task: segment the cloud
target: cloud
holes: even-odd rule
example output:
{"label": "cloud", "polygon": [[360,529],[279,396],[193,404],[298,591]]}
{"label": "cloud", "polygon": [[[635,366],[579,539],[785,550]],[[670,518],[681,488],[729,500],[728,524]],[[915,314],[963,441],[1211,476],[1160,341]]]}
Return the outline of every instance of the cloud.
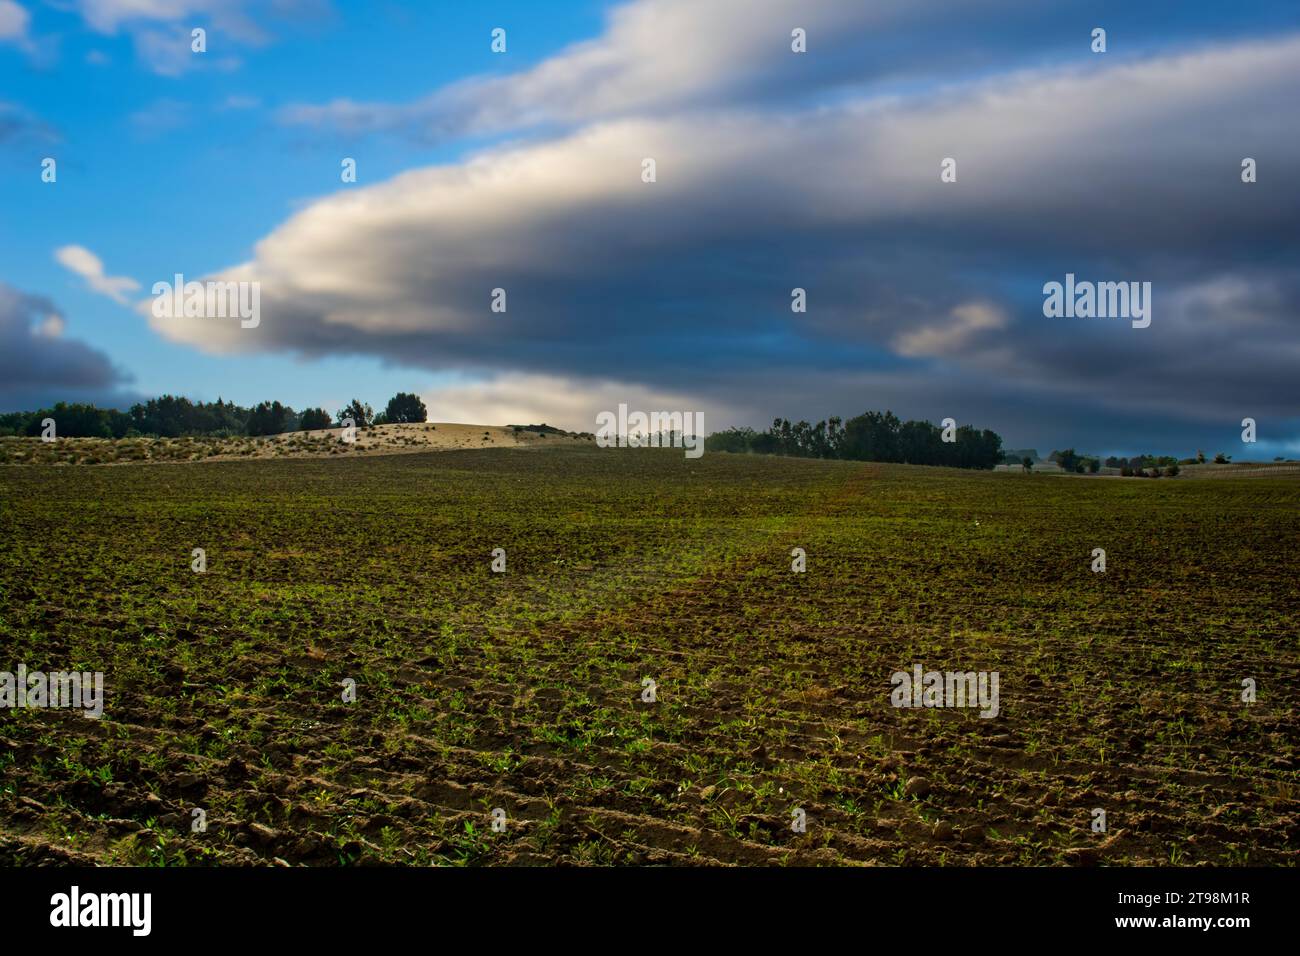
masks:
{"label": "cloud", "polygon": [[[1132,54],[1167,45],[1187,35],[1179,0],[1155,0],[1139,5],[1126,0],[1059,0],[1051,5],[1028,0],[873,0],[868,4],[822,0],[636,0],[612,7],[600,36],[574,44],[530,68],[505,74],[479,76],[439,89],[409,103],[361,102],[345,97],[326,103],[295,103],[278,112],[282,123],[350,135],[392,132],[435,143],[468,135],[582,124],[634,116],[658,116],[725,107],[766,107],[803,100],[890,91],[896,86],[1030,67],[1050,53],[1084,63],[1090,56],[1090,24],[1106,23]],[[1252,27],[1265,32],[1274,22],[1294,26],[1294,14],[1276,0],[1266,0],[1252,15]],[[1241,28],[1224,14],[1211,11],[1198,22],[1227,37]],[[805,32],[807,53],[793,53],[791,34],[795,27]]]}
{"label": "cloud", "polygon": [[[468,134],[548,124],[573,124],[759,99],[785,89],[819,89],[855,78],[881,78],[905,71],[904,46],[876,47],[863,56],[868,38],[884,35],[903,37],[940,27],[967,24],[991,6],[983,0],[955,0],[941,5],[910,0],[878,0],[869,4],[848,4],[834,0],[714,0],[706,5],[693,0],[639,0],[614,6],[600,37],[575,44],[530,69],[503,76],[476,77],[440,90],[410,104],[370,103],[341,99],[325,104],[294,104],[278,114],[285,124],[327,128],[350,134],[400,131],[432,142]],[[791,51],[793,29],[803,29],[816,56],[800,56]],[[1013,6],[1005,0],[994,0],[993,9]]]}
{"label": "cloud", "polygon": [[30,16],[25,8],[12,0],[0,0],[0,42],[15,42],[26,47],[29,41],[28,32]]}
{"label": "cloud", "polygon": [[701,402],[699,395],[662,390],[627,382],[549,375],[506,373],[434,387],[422,394],[432,421],[476,424],[547,424],[573,431],[595,431],[595,416],[602,411],[617,411],[619,403],[626,403],[630,410],[697,412],[704,414],[705,430],[713,430],[743,411],[716,401]]}
{"label": "cloud", "polygon": [[[1053,66],[1020,62],[973,79],[940,70],[925,83],[881,87],[926,60],[902,40],[932,30],[947,7],[914,4],[781,6],[712,7],[693,21],[682,4],[656,0],[619,8],[605,36],[501,82],[499,102],[477,81],[438,92],[418,116],[392,116],[391,128],[425,122],[436,133],[559,125],[548,134],[313,201],[257,243],[253,257],[219,276],[261,283],[262,322],[251,331],[234,322],[146,314],[160,335],[214,352],[285,351],[304,356],[358,353],[481,378],[450,397],[479,408],[516,382],[604,383],[704,403],[758,425],[778,414],[849,414],[862,407],[893,406],[906,416],[983,409],[1022,422],[1029,442],[1070,418],[1090,429],[1180,435],[1249,413],[1280,420],[1296,406],[1294,301],[1300,282],[1294,221],[1300,209],[1300,136],[1285,122],[1300,75],[1300,33],[1160,50],[1141,59],[1069,57]],[[1094,279],[1151,281],[1156,289],[1153,326],[1135,331],[1125,322],[1049,320],[1042,315],[1041,285],[1068,272]],[[788,50],[789,9],[811,38],[846,51],[876,43],[884,60],[870,76],[844,63],[793,85],[834,97],[774,91],[802,61]],[[1256,156],[1269,175],[1248,186],[1237,175],[1242,155]],[[790,289],[808,289],[808,313],[790,312]],[[944,157],[958,160],[957,183],[939,181]],[[490,312],[491,289],[508,292],[508,312]],[[657,160],[658,182],[640,181],[645,157]],[[956,4],[953,20],[976,16],[977,5]],[[663,13],[657,35],[644,11]]]}
{"label": "cloud", "polygon": [[970,350],[973,341],[983,332],[1001,331],[1009,325],[1009,318],[1006,312],[998,306],[983,302],[969,302],[953,307],[945,323],[925,326],[917,330],[904,332],[895,338],[895,347],[899,353],[906,356],[934,356],[957,355]]}
{"label": "cloud", "polygon": [[0,282],[0,408],[7,410],[29,410],[61,400],[84,400],[125,405],[130,397],[119,391],[127,379],[104,354],[81,342],[64,338],[64,318],[55,305],[47,298],[22,292]]}
{"label": "cloud", "polygon": [[83,278],[93,291],[109,297],[122,304],[128,304],[127,295],[139,289],[140,283],[128,277],[114,277],[106,275],[102,261],[91,251],[79,245],[67,245],[56,250],[55,259],[66,268]]}
{"label": "cloud", "polygon": [[[231,70],[242,64],[238,51],[243,48],[264,46],[272,40],[268,29],[248,13],[249,8],[257,8],[259,15],[294,23],[305,17],[319,18],[329,14],[330,6],[318,0],[281,0],[277,3],[256,5],[242,0],[74,0],[74,7],[90,30],[109,37],[123,31],[130,36],[138,59],[159,75],[174,76],[203,67]],[[191,30],[200,26],[209,34],[207,53],[193,53]]]}
{"label": "cloud", "polygon": [[266,35],[246,14],[244,0],[76,0],[75,7],[89,28],[101,34],[112,35],[123,29],[143,24],[156,23],[176,24],[190,26],[192,21],[210,21],[223,31],[248,42],[261,42]]}

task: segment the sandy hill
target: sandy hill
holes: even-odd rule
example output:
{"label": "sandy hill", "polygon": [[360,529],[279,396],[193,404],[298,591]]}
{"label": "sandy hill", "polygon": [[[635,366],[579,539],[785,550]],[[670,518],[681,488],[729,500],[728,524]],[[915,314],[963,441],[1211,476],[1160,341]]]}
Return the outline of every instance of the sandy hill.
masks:
{"label": "sandy hill", "polygon": [[111,464],[162,461],[234,460],[392,454],[480,448],[522,448],[566,444],[592,443],[595,438],[541,426],[496,426],[450,423],[389,424],[356,430],[354,442],[345,442],[343,428],[293,432],[263,437],[234,437],[134,438],[112,439],[64,438],[48,443],[36,438],[0,438],[0,464]]}

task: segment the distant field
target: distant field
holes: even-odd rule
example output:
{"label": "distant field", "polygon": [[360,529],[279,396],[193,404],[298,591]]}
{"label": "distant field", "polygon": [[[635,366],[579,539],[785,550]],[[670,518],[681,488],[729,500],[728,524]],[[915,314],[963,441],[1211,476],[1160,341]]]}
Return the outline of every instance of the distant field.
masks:
{"label": "distant field", "polygon": [[[1295,864],[1300,860],[1300,484],[1291,479],[1100,481],[865,464],[573,446],[569,447],[111,467],[0,466],[0,669],[103,670],[108,700],[102,721],[56,710],[0,710],[0,864],[64,861],[164,864],[368,863]],[[1000,715],[985,721],[972,710],[892,708],[890,673],[927,669],[1000,672]],[[807,573],[791,573],[793,547],[806,549]],[[191,549],[206,549],[207,572],[191,571]],[[1107,833],[1090,832],[1095,807],[1107,811]],[[1090,571],[1092,549],[1106,549],[1106,573]],[[1257,682],[1258,702],[1241,702],[1242,679]],[[491,573],[493,548],[506,549],[506,573]],[[194,808],[207,812],[207,832],[190,832]],[[506,832],[491,831],[493,808],[505,810]],[[791,830],[794,809],[806,811],[806,833]],[[643,702],[643,678],[655,681],[657,701]],[[356,681],[356,703],[340,699],[346,679]]]}

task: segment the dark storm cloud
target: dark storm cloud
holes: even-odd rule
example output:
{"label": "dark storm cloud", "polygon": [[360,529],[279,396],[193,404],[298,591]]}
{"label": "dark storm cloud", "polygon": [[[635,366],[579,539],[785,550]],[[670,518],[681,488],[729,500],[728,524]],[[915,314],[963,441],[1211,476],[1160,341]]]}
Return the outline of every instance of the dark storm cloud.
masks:
{"label": "dark storm cloud", "polygon": [[63,319],[54,304],[43,297],[27,294],[0,283],[0,411],[30,410],[59,401],[89,401],[104,406],[129,404],[136,397],[120,390],[126,379],[104,354],[81,342],[63,337]]}
{"label": "dark storm cloud", "polygon": [[[889,406],[910,417],[934,408],[984,410],[985,422],[1012,436],[1137,434],[1177,441],[1249,415],[1282,421],[1300,397],[1292,374],[1300,338],[1295,316],[1300,137],[1290,118],[1300,78],[1300,33],[1259,40],[1186,44],[1145,57],[1085,58],[880,97],[861,92],[814,106],[742,101],[704,111],[690,89],[711,90],[717,64],[693,65],[689,81],[649,105],[630,92],[559,101],[578,128],[564,136],[492,151],[453,166],[418,170],[316,202],[258,243],[255,259],[222,275],[262,282],[263,320],[257,329],[177,317],[151,318],[160,333],[216,351],[285,350],[307,355],[359,352],[432,369],[560,376],[575,384],[613,380],[699,397],[754,425],[779,414],[809,416]],[[1041,287],[1068,274],[1083,280],[1152,282],[1153,324],[1136,330],[1126,320],[1045,318]],[[912,13],[886,5],[875,11],[898,29],[871,42],[904,44]],[[562,86],[594,60],[584,50],[542,77]],[[1259,162],[1259,182],[1241,182],[1240,163],[1248,155]],[[489,311],[491,289],[507,289],[508,313]],[[791,313],[790,291],[807,289],[808,313]],[[957,159],[957,182],[940,183],[940,160]],[[657,161],[657,183],[639,178],[645,156]],[[750,21],[737,42],[746,59],[756,31]]]}

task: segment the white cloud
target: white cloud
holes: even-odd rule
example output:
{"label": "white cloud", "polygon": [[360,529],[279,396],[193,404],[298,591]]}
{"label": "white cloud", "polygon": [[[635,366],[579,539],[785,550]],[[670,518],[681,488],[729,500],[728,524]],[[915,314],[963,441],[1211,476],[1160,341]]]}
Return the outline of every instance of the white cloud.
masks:
{"label": "white cloud", "polygon": [[16,42],[25,47],[29,45],[28,28],[30,21],[30,15],[25,8],[12,0],[0,0],[0,42],[11,41]]}
{"label": "white cloud", "polygon": [[62,336],[66,327],[65,319],[57,312],[50,312],[34,327],[34,335],[46,338],[58,338]]}
{"label": "white cloud", "polygon": [[982,332],[999,331],[1009,326],[1010,318],[1006,311],[995,304],[979,301],[964,303],[953,308],[946,322],[924,326],[914,331],[903,332],[894,339],[895,347],[900,354],[911,357],[956,355],[970,348]]}
{"label": "white cloud", "polygon": [[[241,59],[232,52],[234,44],[260,45],[268,41],[267,33],[245,13],[245,0],[76,0],[75,7],[88,27],[98,33],[111,36],[123,31],[130,35],[138,58],[158,75],[173,76],[204,67],[228,70],[238,67]],[[208,33],[208,53],[193,53],[191,30],[202,26]]]}
{"label": "white cloud", "polygon": [[134,292],[140,288],[140,283],[128,277],[113,277],[105,274],[103,263],[93,252],[79,245],[67,245],[56,250],[55,259],[66,268],[83,278],[93,291],[109,297],[122,304],[127,304],[127,294]]}
{"label": "white cloud", "polygon": [[421,396],[429,411],[430,420],[457,423],[500,425],[511,424],[546,424],[572,431],[595,432],[596,415],[602,411],[616,411],[620,403],[627,403],[629,410],[699,412],[704,415],[705,432],[720,429],[740,412],[735,408],[687,391],[659,389],[638,384],[599,379],[548,375],[507,373],[480,380],[448,384],[425,391]]}
{"label": "white cloud", "polygon": [[[288,124],[335,127],[351,133],[402,128],[437,137],[555,122],[586,122],[717,103],[724,97],[779,88],[786,83],[808,83],[846,44],[916,23],[957,21],[967,11],[1007,5],[1007,0],[954,0],[941,4],[902,0],[873,0],[869,3],[848,3],[836,0],[637,0],[614,7],[600,37],[574,44],[530,69],[504,76],[476,78],[449,86],[411,104],[366,103],[343,99],[322,105],[294,105],[280,112],[281,119]],[[855,57],[857,68],[875,72],[896,54],[877,48],[874,57]],[[791,52],[791,29],[804,28],[812,54],[800,55]],[[821,82],[834,82],[834,71],[821,75]]]}
{"label": "white cloud", "polygon": [[76,0],[76,7],[86,24],[97,32],[111,36],[122,28],[147,23],[187,24],[200,18],[211,21],[223,30],[249,41],[257,41],[263,39],[263,33],[244,13],[245,0]]}

